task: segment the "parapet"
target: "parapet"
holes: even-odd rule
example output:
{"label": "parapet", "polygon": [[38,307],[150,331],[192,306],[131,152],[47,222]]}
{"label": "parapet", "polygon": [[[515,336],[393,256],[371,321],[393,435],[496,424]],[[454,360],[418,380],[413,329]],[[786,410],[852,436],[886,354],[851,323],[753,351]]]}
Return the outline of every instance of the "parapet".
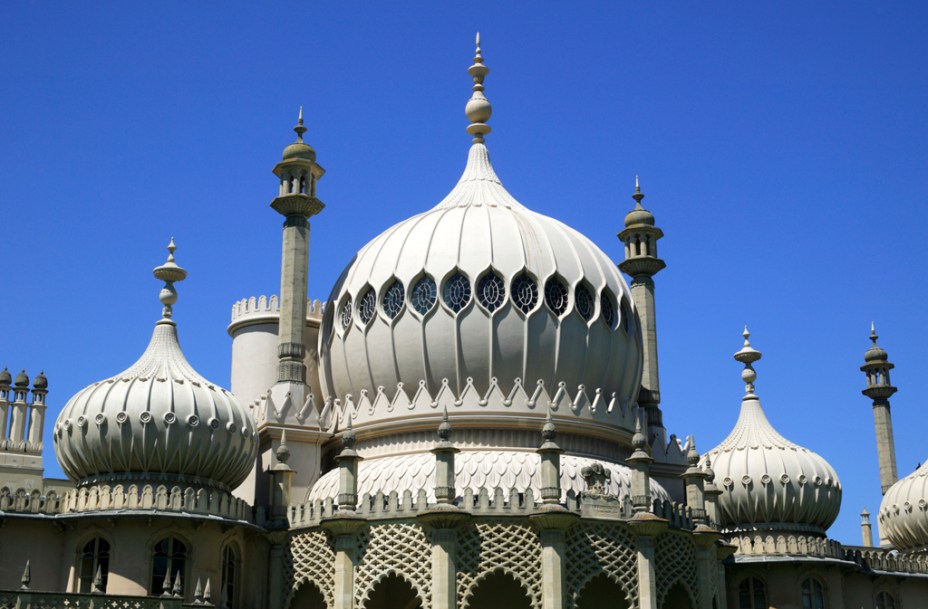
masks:
{"label": "parapet", "polygon": [[[227,330],[230,336],[242,328],[251,325],[273,323],[278,323],[280,311],[279,299],[277,295],[261,296],[242,299],[232,305],[230,325]],[[307,324],[316,327],[320,325],[325,306],[324,301],[307,299]]]}

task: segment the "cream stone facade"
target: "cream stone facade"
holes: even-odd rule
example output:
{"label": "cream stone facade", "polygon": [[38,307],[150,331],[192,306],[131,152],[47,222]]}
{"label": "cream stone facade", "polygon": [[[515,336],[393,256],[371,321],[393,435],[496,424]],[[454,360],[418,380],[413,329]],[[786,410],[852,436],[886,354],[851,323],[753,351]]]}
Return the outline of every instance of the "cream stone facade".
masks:
{"label": "cream stone facade", "polygon": [[[324,609],[597,609],[920,608],[928,604],[928,465],[897,481],[890,408],[890,364],[874,333],[863,367],[874,412],[884,500],[876,517],[882,543],[874,548],[868,514],[862,514],[863,546],[846,545],[826,535],[841,506],[842,481],[823,457],[784,438],[768,420],[755,387],[760,356],[745,328],[743,347],[735,354],[745,386],[740,415],[724,442],[700,455],[692,437],[683,442],[666,432],[660,399],[655,276],[665,265],[656,248],[663,236],[638,184],[620,234],[626,258],[616,264],[593,241],[555,219],[534,212],[505,189],[490,161],[487,139],[492,108],[483,89],[487,73],[478,38],[466,111],[472,142],[463,174],[446,198],[373,238],[345,268],[325,302],[307,299],[311,218],[325,209],[317,193],[324,172],[305,136],[302,109],[290,144],[273,170],[280,183],[270,207],[283,217],[281,294],[243,299],[231,308],[232,368],[230,392],[200,376],[182,353],[173,313],[186,272],[175,259],[172,240],[167,261],[154,269],[163,313],[138,361],[123,372],[90,384],[65,403],[46,403],[49,379],[0,371],[0,609],[47,607]],[[55,415],[54,452],[69,480],[43,479],[43,417]]]}

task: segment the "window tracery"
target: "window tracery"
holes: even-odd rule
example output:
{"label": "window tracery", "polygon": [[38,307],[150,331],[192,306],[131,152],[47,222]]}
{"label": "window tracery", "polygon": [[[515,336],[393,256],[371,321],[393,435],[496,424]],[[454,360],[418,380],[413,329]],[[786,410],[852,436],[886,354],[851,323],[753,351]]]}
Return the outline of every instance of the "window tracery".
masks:
{"label": "window tracery", "polygon": [[172,589],[174,581],[179,577],[182,590],[185,586],[185,567],[187,558],[187,549],[185,544],[180,540],[174,537],[167,537],[155,544],[152,556],[150,590],[151,596],[158,596]]}
{"label": "window tracery", "polygon": [[458,313],[471,301],[471,287],[468,278],[458,271],[453,274],[444,284],[442,295],[445,303],[453,312]]}
{"label": "window tracery", "polygon": [[605,288],[601,294],[600,303],[601,317],[606,324],[610,329],[614,328],[616,320],[615,315],[615,308],[613,304],[613,299],[610,292]]}
{"label": "window tracery", "polygon": [[593,297],[589,289],[584,284],[580,284],[576,287],[575,294],[575,299],[577,311],[585,321],[589,321],[593,317],[595,310],[595,306]]}
{"label": "window tracery", "polygon": [[405,303],[405,291],[403,283],[398,280],[394,280],[383,294],[382,300],[382,304],[384,312],[390,319],[394,319],[402,310]]}
{"label": "window tracery", "polygon": [[545,283],[545,302],[549,309],[558,317],[562,316],[567,309],[569,301],[569,294],[566,286],[558,277],[552,277]]}
{"label": "window tracery", "polygon": [[437,301],[437,287],[435,281],[430,276],[426,275],[418,280],[411,291],[410,298],[413,307],[419,314],[424,315],[430,311]]}
{"label": "window tracery", "polygon": [[825,609],[824,588],[822,584],[816,579],[810,577],[803,580],[801,585],[802,603],[803,609]]}
{"label": "window tracery", "polygon": [[527,314],[536,307],[538,300],[538,290],[536,282],[526,274],[522,273],[513,280],[511,290],[511,298],[516,307],[524,313]]}
{"label": "window tracery", "polygon": [[477,285],[477,294],[478,302],[491,313],[498,309],[503,303],[505,299],[505,285],[501,277],[492,271],[480,278]]}
{"label": "window tracery", "polygon": [[352,320],[352,300],[349,295],[344,301],[339,311],[339,320],[343,329],[349,328]]}
{"label": "window tracery", "polygon": [[236,579],[238,575],[238,554],[233,546],[227,545],[223,551],[222,574],[222,596],[221,598],[223,607],[238,607]]}
{"label": "window tracery", "polygon": [[359,299],[358,304],[358,313],[359,319],[363,325],[367,325],[374,317],[376,305],[376,296],[373,289],[367,288]]}
{"label": "window tracery", "polygon": [[81,551],[79,569],[79,587],[78,592],[85,593],[90,593],[94,591],[94,580],[99,569],[101,578],[100,590],[105,592],[108,575],[110,546],[108,541],[100,537],[95,537],[84,545]]}
{"label": "window tracery", "polygon": [[741,581],[738,588],[739,596],[739,609],[766,609],[768,608],[764,583],[759,578],[749,577]]}

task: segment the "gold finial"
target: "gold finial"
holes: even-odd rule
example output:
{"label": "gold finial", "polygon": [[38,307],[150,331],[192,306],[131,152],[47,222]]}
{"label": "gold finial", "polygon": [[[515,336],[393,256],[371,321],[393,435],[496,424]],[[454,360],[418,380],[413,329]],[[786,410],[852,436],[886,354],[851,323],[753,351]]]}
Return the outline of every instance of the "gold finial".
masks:
{"label": "gold finial", "polygon": [[468,70],[474,82],[472,96],[465,106],[465,114],[471,123],[467,128],[467,132],[473,136],[473,143],[483,143],[485,135],[491,131],[490,126],[486,124],[492,113],[492,108],[484,93],[484,79],[490,70],[483,63],[479,31],[476,36],[476,47],[474,63]]}
{"label": "gold finial", "polygon": [[174,254],[176,246],[172,237],[167,247],[169,254],[166,262],[153,270],[154,277],[166,283],[158,296],[163,306],[163,311],[162,316],[163,320],[169,320],[172,316],[172,307],[177,301],[178,296],[173,284],[186,278],[187,274],[186,270],[176,264]]}
{"label": "gold finial", "polygon": [[303,111],[303,107],[304,106],[300,105],[297,125],[293,129],[297,134],[297,140],[295,141],[302,143],[303,141],[303,135],[308,129],[304,126]]}

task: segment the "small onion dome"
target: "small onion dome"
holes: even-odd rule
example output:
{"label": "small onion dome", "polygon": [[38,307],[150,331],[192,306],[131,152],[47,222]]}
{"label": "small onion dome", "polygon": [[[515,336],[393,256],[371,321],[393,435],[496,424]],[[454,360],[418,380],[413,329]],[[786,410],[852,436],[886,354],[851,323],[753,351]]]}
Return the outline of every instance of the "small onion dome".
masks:
{"label": "small onion dome", "polygon": [[163,318],[157,322],[149,345],[137,362],[124,372],[86,387],[69,400],[59,416],[54,429],[56,454],[63,470],[73,480],[80,483],[131,481],[153,479],[165,483],[171,480],[228,490],[241,483],[252,469],[257,453],[256,430],[250,414],[230,393],[199,375],[188,363],[179,345],[176,324],[170,319],[177,296],[173,283],[186,277],[186,271],[173,262],[173,240],[168,262],[155,269],[155,276],[166,282],[160,296],[164,307]]}
{"label": "small onion dome", "polygon": [[[467,489],[472,489],[475,495],[486,488],[492,496],[495,489],[502,488],[507,499],[512,489],[522,493],[531,488],[536,499],[541,499],[541,457],[535,452],[504,450],[463,450],[455,456],[455,492],[461,497]],[[396,492],[401,499],[407,490],[415,497],[421,488],[425,490],[429,501],[435,501],[435,456],[429,452],[371,458],[360,461],[358,465],[358,495]],[[561,501],[565,501],[569,490],[576,496],[587,489],[581,473],[583,468],[599,462],[610,475],[605,484],[607,493],[622,498],[631,497],[631,469],[624,465],[575,455],[561,455]],[[339,492],[339,468],[334,468],[322,476],[311,489],[308,497],[309,501],[331,499],[336,500]],[[670,501],[670,496],[660,484],[651,478],[651,500]]]}
{"label": "small onion dome", "polygon": [[43,390],[47,389],[48,383],[46,376],[44,375],[44,371],[41,371],[35,378],[33,382],[33,388]]}
{"label": "small onion dome", "polygon": [[315,161],[316,157],[316,153],[312,147],[305,143],[302,136],[308,130],[304,125],[302,105],[299,112],[298,124],[293,128],[297,135],[297,140],[285,148],[282,154],[282,159],[285,160],[297,158]]}
{"label": "small onion dome", "polygon": [[15,379],[14,386],[21,388],[27,388],[29,384],[29,378],[25,372],[25,370],[21,370],[21,372],[17,375]]}
{"label": "small onion dome", "polygon": [[626,228],[643,225],[650,226],[654,226],[655,219],[652,213],[642,207],[641,202],[645,196],[640,189],[640,185],[637,175],[636,178],[635,193],[631,196],[636,202],[636,207],[625,216],[624,223]]}
{"label": "small onion dome", "polygon": [[883,498],[878,516],[881,534],[896,548],[902,550],[921,548],[928,545],[928,461],[908,476],[898,481],[889,488]]}
{"label": "small onion dome", "polygon": [[12,376],[7,367],[3,367],[5,368],[0,372],[0,386],[9,386],[12,382]]}
{"label": "small onion dome", "polygon": [[841,484],[835,471],[828,462],[816,453],[790,442],[776,431],[768,420],[754,391],[755,374],[752,364],[761,358],[761,353],[750,346],[748,332],[745,328],[745,346],[734,357],[746,366],[741,376],[747,384],[739,418],[728,437],[708,453],[720,489],[719,503],[721,523],[726,528],[766,525],[803,531],[822,533],[833,523],[839,513],[841,498]]}

